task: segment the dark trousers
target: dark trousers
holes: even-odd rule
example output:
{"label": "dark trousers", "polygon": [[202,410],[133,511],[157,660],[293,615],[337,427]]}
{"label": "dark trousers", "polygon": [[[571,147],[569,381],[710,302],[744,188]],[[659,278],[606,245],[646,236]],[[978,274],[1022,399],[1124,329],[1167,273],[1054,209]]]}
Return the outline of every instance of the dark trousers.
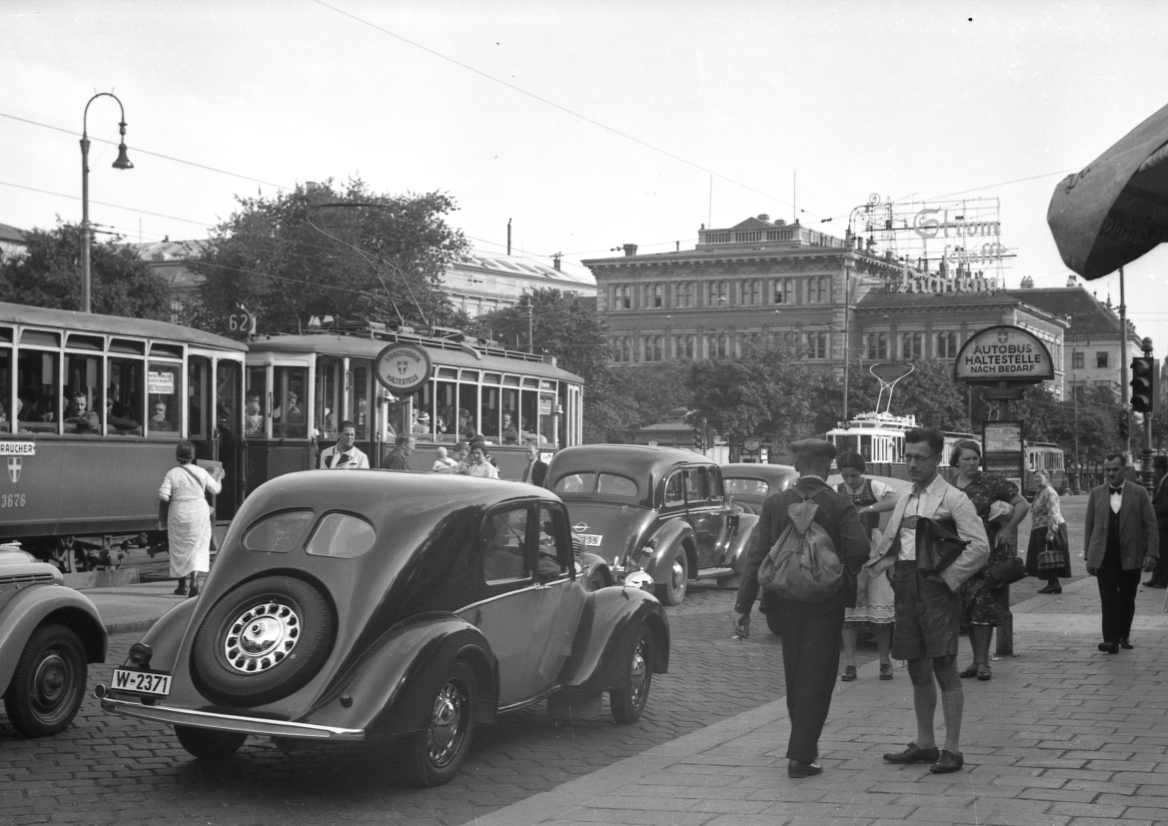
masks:
{"label": "dark trousers", "polygon": [[1107,564],[1106,560],[1097,575],[1097,583],[1100,594],[1103,638],[1105,642],[1117,643],[1121,639],[1129,638],[1135,611],[1135,600],[1140,582],[1141,573],[1140,569],[1122,570],[1118,564]]}
{"label": "dark trousers", "polygon": [[1150,580],[1153,584],[1163,587],[1168,585],[1168,543],[1168,531],[1161,530],[1159,533],[1160,547],[1160,556],[1153,574]]}
{"label": "dark trousers", "polygon": [[843,605],[803,604],[784,602],[775,608],[780,620],[788,709],[791,728],[786,759],[812,763],[818,756],[818,740],[827,718],[838,672],[840,639],[844,621]]}

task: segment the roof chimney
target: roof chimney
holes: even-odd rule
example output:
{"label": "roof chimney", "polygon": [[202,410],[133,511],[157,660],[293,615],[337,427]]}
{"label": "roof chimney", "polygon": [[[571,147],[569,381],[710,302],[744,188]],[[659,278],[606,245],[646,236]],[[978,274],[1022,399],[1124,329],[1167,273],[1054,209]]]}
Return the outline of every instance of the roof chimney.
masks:
{"label": "roof chimney", "polygon": [[770,216],[764,213],[757,215],[757,219],[764,222],[768,222],[770,220]]}
{"label": "roof chimney", "polygon": [[639,245],[627,243],[623,245],[623,248],[626,256],[629,257],[635,256]]}
{"label": "roof chimney", "polygon": [[561,271],[561,265],[562,253],[557,253],[552,255],[553,261],[553,266],[556,271]]}

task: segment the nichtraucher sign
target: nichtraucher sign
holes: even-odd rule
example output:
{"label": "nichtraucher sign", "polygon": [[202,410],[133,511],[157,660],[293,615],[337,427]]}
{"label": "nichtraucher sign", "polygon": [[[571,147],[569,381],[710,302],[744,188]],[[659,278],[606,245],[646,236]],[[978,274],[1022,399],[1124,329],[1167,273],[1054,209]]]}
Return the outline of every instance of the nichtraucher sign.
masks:
{"label": "nichtraucher sign", "polygon": [[1010,325],[1001,325],[982,329],[967,340],[957,355],[954,365],[954,379],[971,383],[992,382],[1034,383],[1054,379],[1054,364],[1046,345],[1034,334],[1022,328]]}

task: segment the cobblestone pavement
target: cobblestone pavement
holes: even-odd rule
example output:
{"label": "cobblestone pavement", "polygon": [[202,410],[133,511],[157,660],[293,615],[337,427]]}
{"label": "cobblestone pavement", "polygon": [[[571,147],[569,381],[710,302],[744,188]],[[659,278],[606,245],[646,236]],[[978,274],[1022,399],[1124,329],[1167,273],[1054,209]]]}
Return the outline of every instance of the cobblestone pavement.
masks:
{"label": "cobblestone pavement", "polygon": [[[320,746],[283,750],[265,738],[251,738],[236,757],[217,765],[202,765],[181,749],[169,727],[105,714],[89,696],[74,726],[55,738],[28,740],[17,736],[5,717],[0,715],[0,824],[58,823],[115,824],[126,826],[160,822],[215,824],[317,824],[365,820],[406,824],[460,824],[772,700],[782,694],[781,647],[758,616],[758,630],[747,642],[732,641],[730,619],[734,591],[697,585],[678,608],[669,610],[672,635],[671,672],[655,676],[648,708],[640,724],[615,727],[605,708],[600,720],[569,725],[548,719],[542,706],[503,717],[498,725],[480,728],[463,772],[448,786],[421,792],[398,783],[388,747]],[[90,668],[90,684],[106,681],[138,634],[112,636],[108,663]],[[861,663],[875,658],[871,643],[861,646]]]}

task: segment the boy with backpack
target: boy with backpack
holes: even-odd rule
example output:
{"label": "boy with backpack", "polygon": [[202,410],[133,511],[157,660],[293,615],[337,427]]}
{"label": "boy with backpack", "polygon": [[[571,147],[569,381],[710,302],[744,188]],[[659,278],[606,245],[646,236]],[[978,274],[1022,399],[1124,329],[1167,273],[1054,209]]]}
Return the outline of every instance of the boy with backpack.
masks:
{"label": "boy with backpack", "polygon": [[765,502],[747,554],[735,608],[734,628],[741,638],[749,635],[750,613],[760,588],[759,570],[762,566],[768,585],[763,598],[763,613],[777,612],[782,641],[790,731],[787,753],[789,778],[801,778],[819,774],[818,741],[827,717],[839,665],[839,639],[844,623],[844,607],[855,607],[857,573],[869,558],[869,540],[850,498],[837,492],[825,483],[837,449],[827,441],[809,438],[790,445],[801,478],[791,489],[770,495]]}

